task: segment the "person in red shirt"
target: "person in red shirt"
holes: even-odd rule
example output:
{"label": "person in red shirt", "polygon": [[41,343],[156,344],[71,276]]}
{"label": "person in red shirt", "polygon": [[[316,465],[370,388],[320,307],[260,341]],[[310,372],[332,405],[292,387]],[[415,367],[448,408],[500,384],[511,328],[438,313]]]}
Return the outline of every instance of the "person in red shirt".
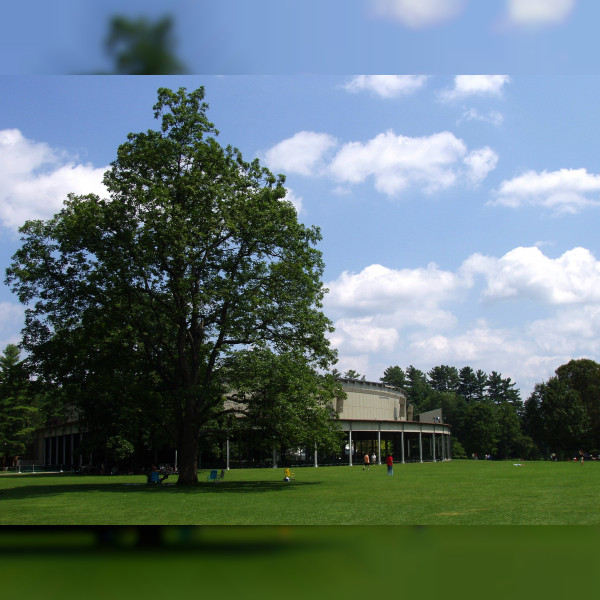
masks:
{"label": "person in red shirt", "polygon": [[388,476],[393,476],[393,458],[391,454],[387,457],[386,461],[388,473]]}

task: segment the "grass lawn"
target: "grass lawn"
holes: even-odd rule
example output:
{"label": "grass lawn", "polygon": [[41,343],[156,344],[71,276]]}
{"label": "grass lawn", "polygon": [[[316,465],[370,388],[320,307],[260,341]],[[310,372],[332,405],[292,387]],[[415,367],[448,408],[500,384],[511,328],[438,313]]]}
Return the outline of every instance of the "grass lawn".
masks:
{"label": "grass lawn", "polygon": [[454,461],[445,463],[395,464],[393,477],[388,477],[385,466],[372,466],[368,473],[359,466],[297,468],[295,481],[283,482],[283,469],[232,470],[227,472],[224,482],[206,482],[207,471],[199,471],[200,484],[192,489],[169,486],[147,489],[144,476],[76,476],[68,474],[0,474],[0,525],[456,525],[600,525],[600,462],[576,463],[526,462],[516,467],[513,462]]}

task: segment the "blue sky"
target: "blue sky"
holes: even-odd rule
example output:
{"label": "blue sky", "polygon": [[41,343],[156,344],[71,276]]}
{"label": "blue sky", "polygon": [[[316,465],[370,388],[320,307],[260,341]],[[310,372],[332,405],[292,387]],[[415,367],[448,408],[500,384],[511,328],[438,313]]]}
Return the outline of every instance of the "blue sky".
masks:
{"label": "blue sky", "polygon": [[0,74],[44,73],[48,74],[94,72],[111,68],[102,46],[109,16],[119,13],[134,17],[142,15],[154,19],[166,14],[174,16],[180,54],[190,72],[207,74],[370,73],[475,73],[506,72],[527,74],[536,73],[598,73],[596,25],[600,17],[600,4],[595,0],[221,0],[54,0],[22,0],[3,4],[3,27],[0,39]]}
{"label": "blue sky", "polygon": [[[247,158],[259,157],[269,168],[286,174],[290,198],[296,203],[301,221],[321,227],[328,293],[325,310],[337,327],[331,342],[340,350],[339,370],[354,369],[377,381],[388,365],[415,366],[426,371],[440,363],[498,371],[513,378],[524,395],[572,357],[600,358],[600,271],[597,224],[600,207],[600,84],[594,28],[600,17],[600,3],[590,0],[270,0],[196,0],[101,2],[23,0],[4,7],[5,25],[0,41],[0,265],[4,271],[18,245],[17,227],[27,218],[46,218],[59,208],[67,192],[102,192],[100,178],[128,133],[155,126],[151,111],[158,87],[206,87],[210,117],[221,132],[221,142],[236,144]],[[175,19],[180,55],[194,75],[177,77],[116,77],[63,75],[110,69],[101,47],[109,15],[117,13],[156,18],[169,12]],[[23,311],[5,286],[0,286],[0,347],[18,341]]]}
{"label": "blue sky", "polygon": [[[340,352],[339,370],[354,369],[377,381],[388,365],[412,365],[426,371],[440,363],[497,371],[514,379],[525,395],[558,366],[577,356],[600,360],[600,252],[597,230],[600,195],[599,77],[591,75],[398,76],[376,77],[344,75],[194,76],[179,77],[0,77],[0,263],[4,270],[19,243],[16,228],[27,218],[46,217],[58,210],[67,192],[102,191],[99,179],[128,133],[155,126],[151,108],[159,86],[196,88],[205,85],[210,117],[221,133],[220,142],[236,144],[248,159],[259,157],[264,164],[287,175],[286,185],[303,222],[321,227],[328,293],[324,310],[337,326],[332,341]],[[0,346],[18,341],[23,309],[4,285],[0,289]]]}

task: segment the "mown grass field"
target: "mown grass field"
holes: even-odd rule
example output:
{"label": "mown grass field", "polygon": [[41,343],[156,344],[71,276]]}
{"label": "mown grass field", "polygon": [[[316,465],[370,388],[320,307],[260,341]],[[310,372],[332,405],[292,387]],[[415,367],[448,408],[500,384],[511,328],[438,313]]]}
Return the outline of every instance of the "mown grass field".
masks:
{"label": "mown grass field", "polygon": [[[370,471],[363,471],[361,466],[295,468],[296,481],[283,482],[283,469],[229,470],[224,482],[206,482],[207,471],[199,471],[200,485],[191,489],[168,486],[147,489],[144,476],[78,476],[67,474],[0,474],[0,525],[581,525],[600,524],[600,462],[576,463],[526,462],[517,467],[513,462],[454,461],[445,463],[395,464],[393,477],[388,477],[385,466],[373,466]],[[175,484],[176,476],[167,480]]]}

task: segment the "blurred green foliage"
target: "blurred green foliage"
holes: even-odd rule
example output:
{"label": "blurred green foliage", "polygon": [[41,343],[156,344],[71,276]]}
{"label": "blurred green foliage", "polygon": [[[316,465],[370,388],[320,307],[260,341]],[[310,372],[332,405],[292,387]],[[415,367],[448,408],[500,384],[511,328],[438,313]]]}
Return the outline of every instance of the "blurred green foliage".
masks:
{"label": "blurred green foliage", "polygon": [[109,32],[105,42],[106,49],[109,55],[114,61],[114,74],[125,75],[183,74],[186,70],[182,62],[176,57],[175,52],[176,41],[173,32],[173,18],[167,15],[155,22],[151,22],[145,17],[133,19],[123,16],[113,16],[109,24]]}

